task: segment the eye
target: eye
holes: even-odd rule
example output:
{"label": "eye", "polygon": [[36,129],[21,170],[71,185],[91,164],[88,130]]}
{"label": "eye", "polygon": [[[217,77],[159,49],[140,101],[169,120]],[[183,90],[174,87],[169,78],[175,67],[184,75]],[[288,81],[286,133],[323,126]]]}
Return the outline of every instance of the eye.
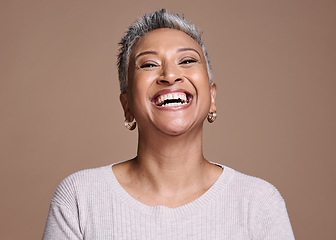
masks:
{"label": "eye", "polygon": [[178,64],[188,64],[197,62],[198,61],[192,58],[186,58],[188,59],[184,59]]}
{"label": "eye", "polygon": [[140,68],[153,68],[159,66],[157,64],[153,63],[145,63],[141,65]]}

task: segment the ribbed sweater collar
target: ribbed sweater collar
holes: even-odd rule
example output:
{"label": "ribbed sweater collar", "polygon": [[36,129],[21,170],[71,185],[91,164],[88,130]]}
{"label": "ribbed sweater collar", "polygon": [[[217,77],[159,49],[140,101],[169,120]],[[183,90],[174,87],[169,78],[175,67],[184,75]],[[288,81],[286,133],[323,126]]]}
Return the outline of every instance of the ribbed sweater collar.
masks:
{"label": "ribbed sweater collar", "polygon": [[234,170],[230,168],[217,163],[213,163],[223,168],[223,171],[215,183],[202,195],[198,198],[184,205],[174,208],[170,208],[163,206],[149,206],[139,201],[134,198],[121,186],[113,172],[111,167],[115,164],[104,167],[105,175],[113,193],[113,194],[117,194],[121,202],[136,211],[140,211],[144,214],[153,216],[154,217],[158,217],[173,218],[177,217],[179,218],[183,215],[193,215],[198,212],[199,212],[201,208],[204,208],[209,205],[216,199],[227,186],[235,174]]}

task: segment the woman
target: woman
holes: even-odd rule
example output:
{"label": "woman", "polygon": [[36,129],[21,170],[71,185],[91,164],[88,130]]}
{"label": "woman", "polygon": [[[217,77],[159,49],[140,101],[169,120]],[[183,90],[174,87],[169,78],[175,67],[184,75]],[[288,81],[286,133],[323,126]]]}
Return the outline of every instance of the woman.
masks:
{"label": "woman", "polygon": [[59,186],[52,201],[43,239],[227,239],[237,240],[242,239],[294,239],[284,201],[276,189],[265,181],[239,173],[227,167],[207,161],[202,154],[202,135],[203,123],[206,118],[212,123],[216,118],[216,86],[213,82],[209,60],[199,32],[196,27],[179,16],[162,10],[146,15],[129,27],[121,42],[118,65],[121,90],[120,100],[125,114],[125,126],[132,131],[137,126],[139,134],[137,156],[133,159],[104,167],[81,171],[66,178]]}

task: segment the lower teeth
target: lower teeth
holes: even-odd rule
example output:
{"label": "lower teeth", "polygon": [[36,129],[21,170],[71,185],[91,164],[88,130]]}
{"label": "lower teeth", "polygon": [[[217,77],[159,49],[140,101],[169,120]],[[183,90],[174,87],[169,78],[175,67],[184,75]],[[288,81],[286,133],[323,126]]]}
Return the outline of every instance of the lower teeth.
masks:
{"label": "lower teeth", "polygon": [[162,105],[162,107],[169,107],[174,106],[178,106],[183,105],[188,103],[186,102],[182,103],[178,102],[179,103],[167,103]]}

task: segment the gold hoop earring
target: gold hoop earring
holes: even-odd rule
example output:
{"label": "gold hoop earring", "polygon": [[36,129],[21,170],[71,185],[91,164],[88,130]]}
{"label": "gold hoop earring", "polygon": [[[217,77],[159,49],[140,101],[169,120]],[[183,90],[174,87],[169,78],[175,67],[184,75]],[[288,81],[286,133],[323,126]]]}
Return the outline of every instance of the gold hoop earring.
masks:
{"label": "gold hoop earring", "polygon": [[135,119],[132,120],[134,121],[130,122],[126,119],[125,118],[124,124],[127,129],[131,131],[135,129],[136,127],[136,123]]}
{"label": "gold hoop earring", "polygon": [[209,123],[213,123],[216,119],[217,118],[217,114],[215,110],[214,112],[212,112],[208,113],[207,118],[207,119]]}

